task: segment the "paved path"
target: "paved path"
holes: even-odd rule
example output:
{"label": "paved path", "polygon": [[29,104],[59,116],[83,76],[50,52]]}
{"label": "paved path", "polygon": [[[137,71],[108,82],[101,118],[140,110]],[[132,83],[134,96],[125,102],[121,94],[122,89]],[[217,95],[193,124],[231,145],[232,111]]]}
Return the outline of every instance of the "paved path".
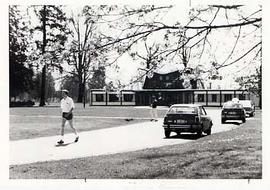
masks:
{"label": "paved path", "polygon": [[[192,140],[177,138],[170,138],[168,139],[164,138],[164,132],[162,126],[162,118],[157,122],[149,122],[138,123],[126,126],[103,129],[80,133],[80,138],[78,143],[73,143],[74,139],[74,135],[72,134],[65,135],[65,143],[71,143],[64,146],[55,146],[59,136],[55,136],[15,141],[10,141],[10,165],[31,163],[35,162],[68,159],[76,158],[117,153],[131,151],[139,150],[147,148],[158,147],[166,145],[171,145],[189,142]],[[237,125],[227,124],[224,125],[220,124],[220,113],[215,111],[210,110],[208,114],[212,116],[214,125],[212,129],[213,133],[230,130],[238,126]]]}
{"label": "paved path", "polygon": [[72,143],[65,146],[55,146],[59,136],[44,137],[40,138],[23,140],[13,141],[10,142],[10,164],[21,164],[42,161],[66,159],[107,154],[111,154],[121,152],[137,150],[141,149],[161,146],[175,144],[179,143],[179,139],[164,139],[163,131],[161,126],[162,124],[161,120],[157,122],[148,122],[124,126],[84,132],[80,133],[80,138],[78,143],[73,143],[74,139],[74,135],[72,134],[65,135],[65,142]]}

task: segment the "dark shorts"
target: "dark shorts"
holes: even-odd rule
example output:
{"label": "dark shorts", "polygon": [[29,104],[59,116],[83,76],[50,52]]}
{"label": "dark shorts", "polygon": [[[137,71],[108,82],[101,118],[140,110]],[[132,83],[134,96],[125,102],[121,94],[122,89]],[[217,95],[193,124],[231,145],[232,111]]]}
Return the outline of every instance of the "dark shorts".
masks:
{"label": "dark shorts", "polygon": [[70,114],[63,112],[62,115],[62,117],[66,119],[67,120],[71,120],[73,118],[73,114],[72,113]]}

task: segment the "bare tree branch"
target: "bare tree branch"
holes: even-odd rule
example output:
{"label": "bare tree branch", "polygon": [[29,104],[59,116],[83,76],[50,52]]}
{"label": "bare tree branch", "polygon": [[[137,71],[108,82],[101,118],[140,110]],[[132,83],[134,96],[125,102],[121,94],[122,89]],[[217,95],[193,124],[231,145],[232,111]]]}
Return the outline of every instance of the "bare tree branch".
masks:
{"label": "bare tree branch", "polygon": [[219,69],[233,64],[237,62],[243,58],[256,48],[260,45],[261,45],[262,42],[257,43],[255,46],[254,46],[241,56],[235,60],[230,63],[228,63],[228,64],[217,67],[217,69]]}
{"label": "bare tree branch", "polygon": [[214,25],[208,26],[210,25],[206,26],[208,25],[202,26],[187,26],[184,28],[189,29],[212,29],[227,28],[231,28],[235,27],[244,26],[252,24],[259,22],[263,21],[262,20],[261,18],[256,18],[248,21],[231,24],[221,25]]}
{"label": "bare tree branch", "polygon": [[241,27],[239,27],[238,35],[234,44],[234,46],[231,51],[230,53],[224,61],[220,66],[223,66],[229,59],[229,57],[230,59],[236,47],[240,37],[241,33]]}

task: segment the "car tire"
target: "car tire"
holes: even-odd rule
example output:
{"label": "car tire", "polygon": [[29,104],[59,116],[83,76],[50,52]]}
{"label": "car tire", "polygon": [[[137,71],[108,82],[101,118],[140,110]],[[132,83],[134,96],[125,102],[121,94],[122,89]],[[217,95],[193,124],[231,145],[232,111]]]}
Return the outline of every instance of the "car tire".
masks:
{"label": "car tire", "polygon": [[224,118],[223,120],[222,118],[221,123],[224,124],[226,120]]}
{"label": "car tire", "polygon": [[204,132],[208,135],[211,135],[211,128],[209,128],[209,129]]}
{"label": "car tire", "polygon": [[197,131],[197,137],[201,137],[202,135],[202,130],[198,130],[200,131]]}
{"label": "car tire", "polygon": [[246,121],[245,117],[243,120],[242,118],[242,123],[245,123]]}
{"label": "car tire", "polygon": [[171,137],[170,136],[171,131],[167,130],[165,130],[165,137],[167,138]]}

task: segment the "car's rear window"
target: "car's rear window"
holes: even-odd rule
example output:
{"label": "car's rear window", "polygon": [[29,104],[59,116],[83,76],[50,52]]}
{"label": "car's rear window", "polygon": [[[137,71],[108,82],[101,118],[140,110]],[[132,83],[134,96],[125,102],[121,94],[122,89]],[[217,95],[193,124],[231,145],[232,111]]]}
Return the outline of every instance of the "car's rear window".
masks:
{"label": "car's rear window", "polygon": [[198,109],[195,107],[182,106],[179,106],[175,107],[171,107],[171,109],[167,112],[170,113],[180,113],[189,114],[193,114],[198,112]]}
{"label": "car's rear window", "polygon": [[238,103],[225,103],[223,107],[223,108],[227,109],[234,108],[239,108],[239,109],[243,108],[243,105]]}
{"label": "car's rear window", "polygon": [[238,102],[240,103],[245,107],[251,107],[252,106],[250,101],[242,101]]}

